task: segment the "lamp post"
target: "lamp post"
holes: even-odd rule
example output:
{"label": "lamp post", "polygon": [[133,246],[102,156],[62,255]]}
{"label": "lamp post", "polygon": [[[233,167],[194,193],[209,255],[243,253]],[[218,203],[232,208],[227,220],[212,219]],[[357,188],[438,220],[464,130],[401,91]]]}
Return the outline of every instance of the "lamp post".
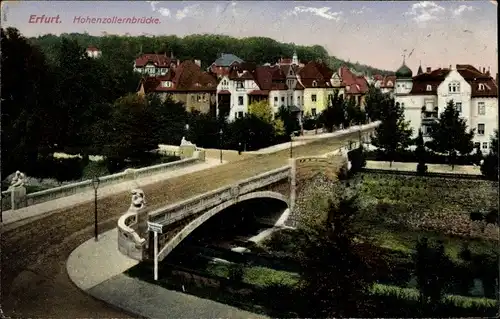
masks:
{"label": "lamp post", "polygon": [[294,134],[293,131],[290,135],[290,158],[294,157],[293,156],[293,136]]}
{"label": "lamp post", "polygon": [[220,129],[219,134],[219,139],[220,155],[220,163],[222,164],[223,161],[222,160],[223,153],[222,148],[222,139],[223,131],[224,130]]}
{"label": "lamp post", "polygon": [[95,230],[94,228],[95,241],[98,241],[98,226],[97,207],[97,192],[100,182],[100,180],[98,176],[94,176],[92,180],[92,185],[94,189],[94,222]]}

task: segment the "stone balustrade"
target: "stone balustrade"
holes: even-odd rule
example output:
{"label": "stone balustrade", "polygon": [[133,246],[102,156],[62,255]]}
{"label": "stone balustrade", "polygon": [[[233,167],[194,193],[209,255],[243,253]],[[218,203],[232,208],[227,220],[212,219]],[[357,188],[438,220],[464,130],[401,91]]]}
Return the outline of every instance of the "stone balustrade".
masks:
{"label": "stone balustrade", "polygon": [[251,192],[255,190],[272,184],[284,179],[289,179],[291,172],[291,166],[285,166],[241,181],[235,185],[223,187],[200,195],[189,199],[154,211],[149,214],[149,221],[155,223],[165,225],[171,224],[188,216],[219,205],[235,197]]}
{"label": "stone balustrade", "polygon": [[130,257],[138,260],[142,259],[143,252],[143,248],[146,244],[146,239],[140,237],[137,230],[138,222],[138,212],[128,212],[121,216],[118,221],[118,248],[121,253]]}
{"label": "stone balustrade", "polygon": [[[98,187],[103,187],[127,181],[132,181],[141,178],[178,169],[187,166],[192,165],[205,160],[205,150],[192,145],[191,157],[172,162],[155,165],[137,169],[127,169],[126,171],[115,174],[104,176],[99,178],[100,182]],[[41,203],[73,195],[91,190],[93,190],[92,179],[70,184],[45,190],[27,194],[19,199],[19,205],[5,207],[8,204],[4,204],[5,210],[35,205]],[[2,194],[2,203],[5,203],[9,196],[5,193],[9,193],[12,191],[4,191]]]}

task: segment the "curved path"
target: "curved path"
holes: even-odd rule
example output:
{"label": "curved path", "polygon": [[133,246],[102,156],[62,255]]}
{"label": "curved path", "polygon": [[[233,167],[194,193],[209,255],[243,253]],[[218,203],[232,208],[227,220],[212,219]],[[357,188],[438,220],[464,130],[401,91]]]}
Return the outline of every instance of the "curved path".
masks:
{"label": "curved path", "polygon": [[[16,228],[2,228],[1,249],[2,309],[5,315],[15,318],[39,317],[44,318],[75,318],[79,317],[104,318],[124,318],[128,315],[88,296],[73,285],[66,272],[66,261],[70,252],[93,236],[93,202],[58,211],[36,221]],[[287,164],[289,151],[285,150],[272,154],[254,156],[202,171],[173,178],[143,187],[150,207],[153,209],[175,201],[178,201]],[[100,199],[98,204],[100,208],[100,232],[115,228],[117,220],[128,208],[130,201],[130,196],[128,192]],[[298,156],[320,155],[331,151],[349,140],[357,140],[359,134],[353,133],[344,137],[314,142],[294,148],[293,155]]]}

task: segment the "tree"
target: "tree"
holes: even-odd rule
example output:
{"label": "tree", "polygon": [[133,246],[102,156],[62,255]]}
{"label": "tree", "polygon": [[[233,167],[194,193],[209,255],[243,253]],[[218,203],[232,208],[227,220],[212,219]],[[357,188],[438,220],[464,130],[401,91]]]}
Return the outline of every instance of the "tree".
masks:
{"label": "tree", "polygon": [[440,115],[439,121],[432,126],[431,136],[432,140],[429,145],[434,151],[447,154],[453,170],[457,152],[463,155],[470,154],[473,149],[473,144],[472,140],[474,136],[473,130],[467,131],[467,125],[465,120],[459,117],[459,113],[454,104],[452,99],[447,105],[444,111]]}
{"label": "tree", "polygon": [[328,132],[332,132],[336,126],[339,126],[344,123],[345,119],[345,105],[343,97],[339,96],[338,92],[335,92],[333,96],[330,97],[330,102],[327,108],[320,114],[319,118],[319,122],[326,128]]}
{"label": "tree", "polygon": [[[349,317],[363,316],[367,303],[368,290],[373,281],[372,273],[369,268],[369,262],[367,252],[353,239],[361,237],[356,224],[360,211],[357,196],[353,194],[350,189],[343,189],[344,197],[330,200],[326,214],[323,218],[312,221],[310,225],[306,225],[301,228],[302,234],[308,239],[304,241],[305,245],[300,251],[302,287],[302,300],[307,300],[299,312],[299,316],[318,317]],[[363,237],[363,241],[369,240]]]}
{"label": "tree", "polygon": [[426,161],[427,156],[427,152],[424,145],[423,135],[421,130],[420,129],[417,137],[416,140],[416,145],[415,154],[418,162],[417,167],[417,172],[420,176],[425,174],[427,170]]}
{"label": "tree", "polygon": [[491,144],[492,146],[489,153],[485,158],[481,166],[481,171],[484,176],[491,180],[498,180],[499,173],[499,169],[498,165],[499,157],[498,149],[499,135],[498,130],[496,130],[493,137],[491,139]]}
{"label": "tree", "polygon": [[484,157],[481,149],[481,145],[480,144],[475,147],[475,153],[473,155],[473,160],[475,164],[479,164],[480,166],[482,159],[483,161]]}
{"label": "tree", "polygon": [[249,114],[263,121],[264,122],[272,125],[274,130],[274,135],[279,136],[285,136],[286,134],[284,123],[278,116],[275,117],[271,108],[266,100],[262,100],[264,101],[254,102],[249,105]]}
{"label": "tree", "polygon": [[384,112],[390,98],[385,94],[382,93],[380,89],[370,84],[368,92],[365,99],[365,110],[369,118],[374,121],[381,119],[383,112]]}
{"label": "tree", "polygon": [[285,133],[283,134],[289,136],[295,131],[296,131],[300,130],[300,126],[297,118],[296,115],[291,112],[290,109],[282,106],[283,107],[280,107],[276,117],[283,122]]}
{"label": "tree", "polygon": [[106,139],[102,142],[104,146],[104,155],[111,161],[117,164],[116,170],[123,165],[124,161],[142,160],[149,152],[158,148],[158,143],[154,136],[151,123],[154,123],[154,115],[151,111],[145,97],[132,93],[117,100],[113,105],[111,121],[107,128],[108,129],[105,135]]}
{"label": "tree", "polygon": [[17,29],[11,28],[5,29],[1,28],[1,45],[2,49],[1,58],[2,65],[1,72],[2,107],[1,118],[2,150],[3,155],[1,165],[1,171],[4,176],[8,175],[17,169],[24,170],[34,166],[37,160],[40,147],[44,145],[54,145],[54,130],[57,126],[55,121],[51,118],[54,113],[52,84],[54,79],[51,73],[51,68],[40,49],[29,43],[27,39],[22,36]]}
{"label": "tree", "polygon": [[179,145],[183,136],[187,139],[191,141],[191,132],[199,128],[197,126],[191,127],[192,121],[188,128],[186,128],[186,124],[188,124],[188,116],[183,103],[177,102],[168,97],[162,101],[160,97],[156,94],[148,94],[146,97],[147,102],[154,118],[154,122],[150,124],[154,127],[154,136],[159,144],[175,145]]}
{"label": "tree", "polygon": [[417,281],[417,285],[420,293],[420,301],[422,305],[421,309],[434,313],[441,302],[448,284],[451,278],[451,273],[450,269],[452,263],[445,253],[443,242],[440,241],[434,246],[429,245],[428,239],[424,237],[417,242],[416,251],[414,255],[415,273]]}
{"label": "tree", "polygon": [[272,123],[273,119],[273,114],[271,109],[267,101],[263,100],[264,101],[255,102],[251,103],[248,108],[248,113],[262,120],[267,123]]}
{"label": "tree", "polygon": [[411,139],[412,131],[409,125],[409,122],[405,121],[404,114],[404,108],[399,105],[399,103],[390,102],[381,117],[381,123],[375,130],[375,135],[372,139],[372,144],[381,149],[389,160],[391,167],[395,153],[399,150],[406,148],[409,144]]}

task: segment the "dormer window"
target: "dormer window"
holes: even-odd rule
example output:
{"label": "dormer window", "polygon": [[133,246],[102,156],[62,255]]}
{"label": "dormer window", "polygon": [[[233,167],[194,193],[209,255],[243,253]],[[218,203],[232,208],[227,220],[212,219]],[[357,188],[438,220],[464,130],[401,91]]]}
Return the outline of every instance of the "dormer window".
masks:
{"label": "dormer window", "polygon": [[426,87],[426,91],[429,91],[427,92],[432,91],[432,86],[431,85],[427,85]]}
{"label": "dormer window", "polygon": [[478,86],[478,90],[480,91],[484,91],[485,87],[484,84],[480,83]]}
{"label": "dormer window", "polygon": [[164,81],[163,83],[163,87],[170,88],[172,85],[173,84],[169,81]]}
{"label": "dormer window", "polygon": [[[392,81],[388,81],[387,84],[388,87],[392,87],[393,85]],[[379,83],[379,81],[376,82]]]}
{"label": "dormer window", "polygon": [[314,80],[312,83],[313,88],[314,87],[317,87],[317,81]]}
{"label": "dormer window", "polygon": [[199,83],[195,83],[195,87],[199,87],[202,85]]}
{"label": "dormer window", "polygon": [[292,69],[291,71],[290,69],[289,75],[293,75]]}
{"label": "dormer window", "polygon": [[450,82],[448,86],[449,88],[449,93],[459,93],[460,91],[460,83],[458,82],[451,82],[451,84]]}

